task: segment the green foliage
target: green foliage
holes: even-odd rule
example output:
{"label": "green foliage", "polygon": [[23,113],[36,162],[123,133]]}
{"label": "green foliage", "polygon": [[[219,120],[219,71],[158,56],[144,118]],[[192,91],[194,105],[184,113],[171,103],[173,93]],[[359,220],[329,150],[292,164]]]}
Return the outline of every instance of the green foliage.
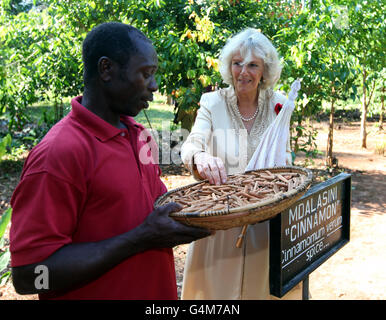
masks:
{"label": "green foliage", "polygon": [[0,239],[3,239],[4,234],[7,226],[10,221],[12,213],[12,209],[10,208],[8,208],[2,215],[0,219]]}
{"label": "green foliage", "polygon": [[4,250],[2,250],[2,249],[4,245],[4,234],[9,223],[11,219],[12,209],[8,208],[2,215],[0,219],[0,285],[4,284],[10,276],[10,272],[7,272],[3,274],[1,274],[4,269],[6,269],[10,260],[10,253],[8,248]]}
{"label": "green foliage", "polygon": [[[385,22],[386,19],[383,1],[366,1],[360,2],[352,0],[353,1],[345,1],[346,5],[348,18],[347,25],[347,32],[349,36],[349,42],[346,46],[348,54],[354,57],[357,64],[358,68],[362,70],[366,69],[372,72],[380,72],[385,66],[385,54],[384,49],[386,45]],[[377,78],[381,75],[377,74],[373,79]]]}
{"label": "green foliage", "polygon": [[221,36],[222,32],[218,32],[212,18],[217,11],[217,3],[212,1],[201,1],[199,5],[193,1],[161,1],[156,4],[150,5],[137,11],[137,15],[133,15],[134,24],[149,36],[153,41],[159,55],[159,70],[157,76],[160,92],[172,96],[180,108],[186,110],[198,108],[198,102],[204,90],[217,84],[221,81],[218,71],[218,67],[215,55],[218,54],[219,48],[226,40]]}
{"label": "green foliage", "polygon": [[45,114],[50,125],[63,116],[63,99],[80,94],[83,86],[82,79],[81,44],[87,32],[100,23],[108,21],[120,21],[128,23],[140,29],[152,39],[159,55],[159,67],[157,78],[160,92],[173,97],[177,107],[174,112],[184,111],[194,115],[202,93],[224,85],[218,71],[218,57],[221,49],[229,37],[246,27],[258,28],[271,39],[281,55],[284,66],[279,86],[286,93],[294,79],[302,78],[302,88],[293,118],[295,146],[300,149],[308,146],[297,143],[302,140],[312,149],[312,143],[304,135],[312,139],[313,132],[302,129],[304,120],[321,112],[323,101],[358,99],[359,95],[358,88],[362,86],[359,75],[366,68],[367,76],[364,86],[372,89],[374,81],[377,92],[384,87],[385,62],[384,51],[386,37],[384,33],[385,19],[382,1],[376,0],[360,2],[353,0],[285,1],[253,0],[149,0],[145,1],[123,0],[93,0],[67,1],[51,0],[33,1],[7,0],[0,2],[0,115],[6,114],[11,130],[21,130],[29,118],[26,108],[35,102],[49,101],[54,103],[54,112]]}
{"label": "green foliage", "polygon": [[15,15],[1,15],[0,38],[1,47],[0,54],[3,58],[0,63],[0,113],[7,113],[10,129],[21,129],[29,119],[27,115],[26,108],[36,102],[44,99],[61,103],[63,97],[79,94],[82,86],[80,51],[80,39],[76,39],[75,32],[67,28],[61,18],[54,15],[52,11],[47,9],[39,10],[35,8],[25,12],[20,12]]}
{"label": "green foliage", "polygon": [[354,1],[337,1],[325,0],[325,1],[312,1],[312,8],[306,7],[301,9],[296,15],[296,19],[292,19],[286,27],[282,28],[274,37],[278,44],[279,50],[284,59],[284,69],[281,78],[287,80],[283,87],[288,90],[289,83],[296,78],[302,78],[302,88],[300,92],[297,107],[292,118],[294,125],[294,133],[293,138],[295,151],[302,150],[307,146],[309,152],[313,150],[315,136],[311,129],[307,134],[304,129],[303,123],[305,119],[320,114],[322,110],[322,102],[334,103],[340,101],[354,100],[358,99],[358,79],[361,71],[357,62],[357,54],[367,52],[358,46],[354,51],[352,35],[357,26],[350,11]]}
{"label": "green foliage", "polygon": [[0,140],[0,162],[2,158],[7,152],[7,150],[11,144],[12,140],[12,138],[10,134],[8,134]]}

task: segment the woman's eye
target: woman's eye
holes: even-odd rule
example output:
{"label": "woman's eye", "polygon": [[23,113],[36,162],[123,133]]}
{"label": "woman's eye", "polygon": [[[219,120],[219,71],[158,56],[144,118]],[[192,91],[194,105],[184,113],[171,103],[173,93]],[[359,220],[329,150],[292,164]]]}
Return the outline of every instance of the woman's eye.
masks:
{"label": "woman's eye", "polygon": [[237,61],[236,61],[232,63],[234,64],[232,65],[237,66],[241,66],[241,63]]}

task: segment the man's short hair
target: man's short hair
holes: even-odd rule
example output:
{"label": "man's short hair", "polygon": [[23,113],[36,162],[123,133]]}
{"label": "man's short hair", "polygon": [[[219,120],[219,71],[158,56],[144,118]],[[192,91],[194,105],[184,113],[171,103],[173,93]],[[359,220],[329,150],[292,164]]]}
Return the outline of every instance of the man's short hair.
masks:
{"label": "man's short hair", "polygon": [[136,37],[146,41],[150,41],[141,31],[129,25],[118,22],[107,22],[99,25],[92,29],[87,35],[83,42],[82,52],[82,56],[84,67],[84,82],[86,86],[98,75],[98,61],[102,56],[106,56],[119,64],[123,67],[129,62],[131,56],[137,53],[138,49],[134,40]]}

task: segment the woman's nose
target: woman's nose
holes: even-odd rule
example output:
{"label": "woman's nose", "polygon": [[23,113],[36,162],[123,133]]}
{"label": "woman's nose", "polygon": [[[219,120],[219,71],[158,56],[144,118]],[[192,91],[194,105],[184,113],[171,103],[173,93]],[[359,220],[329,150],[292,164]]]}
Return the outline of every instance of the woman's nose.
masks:
{"label": "woman's nose", "polygon": [[248,73],[247,72],[247,66],[248,65],[245,64],[241,65],[241,69],[240,74]]}

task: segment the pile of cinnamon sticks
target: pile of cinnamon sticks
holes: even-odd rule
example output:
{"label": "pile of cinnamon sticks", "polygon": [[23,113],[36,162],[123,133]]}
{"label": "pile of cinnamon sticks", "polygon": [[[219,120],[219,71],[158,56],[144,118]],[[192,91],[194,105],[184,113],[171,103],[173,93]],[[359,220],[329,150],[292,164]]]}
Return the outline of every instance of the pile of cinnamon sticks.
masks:
{"label": "pile of cinnamon sticks", "polygon": [[173,202],[180,203],[183,207],[182,212],[198,212],[224,210],[228,210],[232,208],[243,206],[265,200],[275,195],[289,191],[300,185],[305,180],[305,175],[298,173],[289,172],[281,173],[275,173],[265,170],[266,171],[251,172],[229,176],[227,182],[221,185],[212,185],[207,182],[203,182],[171,194],[164,203]]}

